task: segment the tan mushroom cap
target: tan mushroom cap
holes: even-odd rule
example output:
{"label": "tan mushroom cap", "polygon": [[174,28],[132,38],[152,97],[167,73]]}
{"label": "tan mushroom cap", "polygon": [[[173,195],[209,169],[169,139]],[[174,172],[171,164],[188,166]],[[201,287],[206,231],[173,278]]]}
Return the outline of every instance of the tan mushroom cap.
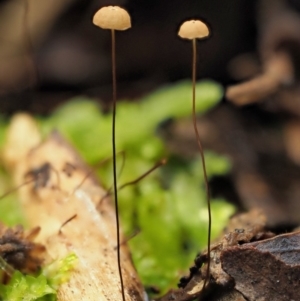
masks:
{"label": "tan mushroom cap", "polygon": [[99,27],[104,29],[119,30],[125,30],[131,27],[131,20],[129,15],[127,11],[117,6],[106,6],[108,7],[103,7],[96,12],[93,18],[93,24]]}
{"label": "tan mushroom cap", "polygon": [[188,39],[192,40],[198,38],[203,38],[208,36],[209,34],[209,30],[206,24],[199,20],[191,20],[183,23],[180,28],[178,34],[181,38]]}

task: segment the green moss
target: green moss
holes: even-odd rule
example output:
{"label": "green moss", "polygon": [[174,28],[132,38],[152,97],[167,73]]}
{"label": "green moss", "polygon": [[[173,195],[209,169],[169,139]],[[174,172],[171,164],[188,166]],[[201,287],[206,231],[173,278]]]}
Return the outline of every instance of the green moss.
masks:
{"label": "green moss", "polygon": [[59,285],[67,281],[68,281],[70,274],[77,262],[77,258],[75,254],[70,254],[63,259],[54,262],[50,265],[44,268],[42,272],[37,276],[27,275],[23,275],[20,271],[15,271],[12,277],[7,285],[0,285],[0,296],[1,300],[6,301],[45,301],[56,300],[56,291]]}
{"label": "green moss", "polygon": [[[137,185],[128,187],[120,191],[119,195],[120,209],[123,229],[129,237],[137,228],[141,230],[140,234],[130,241],[130,245],[134,262],[145,286],[156,285],[163,291],[174,286],[182,273],[186,273],[196,254],[202,249],[206,247],[207,235],[207,214],[204,184],[200,157],[193,160],[188,160],[177,156],[167,149],[163,141],[156,133],[158,127],[161,123],[170,118],[177,119],[191,116],[191,82],[181,82],[175,85],[167,86],[149,95],[137,102],[118,101],[117,110],[117,151],[125,151],[125,166],[119,177],[119,184],[125,183],[136,178],[152,167],[156,162],[164,157],[169,158],[169,164],[149,176]],[[111,157],[111,114],[104,114],[94,102],[83,97],[79,97],[62,106],[47,119],[39,119],[42,130],[46,134],[55,128],[68,138],[89,164],[94,164]],[[196,111],[201,114],[207,111],[219,102],[223,94],[222,88],[216,83],[209,81],[197,83]],[[212,204],[213,228],[213,238],[219,233],[234,210],[233,206],[228,204],[225,200],[214,200]],[[230,163],[227,159],[207,151],[206,156],[207,169],[210,177],[227,173],[230,168]],[[112,182],[112,170],[110,161],[96,170],[104,186],[110,187]],[[118,167],[122,166],[122,156],[118,155]],[[51,283],[56,276],[48,275]],[[8,213],[3,210],[2,215]]]}
{"label": "green moss", "polygon": [[29,275],[24,275],[20,272],[16,271],[12,277],[8,285],[2,285],[0,289],[1,293],[2,300],[9,301],[28,301],[41,300],[45,300],[43,297],[50,294],[54,295],[55,290],[48,285],[47,280],[44,275],[39,275],[38,277],[34,277]]}

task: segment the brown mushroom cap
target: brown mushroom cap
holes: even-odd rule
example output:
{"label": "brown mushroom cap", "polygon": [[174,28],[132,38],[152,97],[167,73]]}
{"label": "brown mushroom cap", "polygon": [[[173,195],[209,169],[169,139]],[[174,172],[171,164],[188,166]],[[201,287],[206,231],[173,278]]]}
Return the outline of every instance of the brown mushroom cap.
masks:
{"label": "brown mushroom cap", "polygon": [[181,38],[190,39],[190,40],[198,38],[203,38],[208,36],[209,34],[209,30],[206,24],[199,20],[191,20],[183,23],[180,28],[178,34]]}
{"label": "brown mushroom cap", "polygon": [[131,27],[131,20],[129,15],[127,11],[117,6],[106,6],[108,7],[103,7],[96,12],[93,18],[93,24],[99,27],[104,29],[119,30],[125,30]]}

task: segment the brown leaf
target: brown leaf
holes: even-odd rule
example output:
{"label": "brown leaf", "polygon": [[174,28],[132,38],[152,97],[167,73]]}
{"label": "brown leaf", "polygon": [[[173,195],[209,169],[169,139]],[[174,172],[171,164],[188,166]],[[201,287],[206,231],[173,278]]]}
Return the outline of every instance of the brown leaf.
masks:
{"label": "brown leaf", "polygon": [[298,300],[300,295],[300,288],[299,284],[300,274],[300,232],[293,233],[277,236],[273,238],[257,242],[244,244],[245,245],[230,247],[222,251],[221,256],[222,267],[233,279],[235,283],[235,288],[245,296],[248,301],[265,301],[270,300],[279,301]]}

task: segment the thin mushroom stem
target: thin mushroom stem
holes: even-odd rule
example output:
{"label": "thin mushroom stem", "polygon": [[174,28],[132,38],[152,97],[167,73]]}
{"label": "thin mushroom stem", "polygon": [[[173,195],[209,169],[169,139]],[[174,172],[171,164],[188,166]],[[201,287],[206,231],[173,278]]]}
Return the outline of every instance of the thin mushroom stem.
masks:
{"label": "thin mushroom stem", "polygon": [[117,97],[116,80],[116,65],[115,42],[115,30],[121,30],[121,31],[129,29],[131,26],[131,21],[130,16],[127,11],[117,6],[106,6],[108,7],[103,7],[96,12],[93,18],[93,24],[103,29],[111,29],[112,51],[112,73],[113,95],[112,130],[112,142],[113,164],[113,184],[115,200],[116,229],[117,239],[117,259],[121,288],[122,300],[125,301],[125,295],[124,286],[121,267],[120,240],[119,212],[118,203],[117,175],[116,158],[116,131],[115,127],[116,119],[116,101]]}
{"label": "thin mushroom stem", "polygon": [[116,154],[116,101],[117,97],[116,88],[116,69],[115,38],[115,30],[113,29],[111,30],[112,50],[112,74],[113,96],[113,101],[112,124],[112,141],[113,163],[113,181],[114,193],[115,207],[116,223],[117,245],[117,259],[118,267],[120,282],[121,286],[122,300],[125,301],[125,296],[123,279],[121,265],[120,242],[119,215],[118,200],[117,177]]}
{"label": "thin mushroom stem", "polygon": [[196,71],[197,55],[196,38],[192,39],[193,48],[192,75],[192,97],[193,107],[192,111],[193,119],[193,124],[197,142],[199,149],[201,157],[202,164],[205,183],[206,191],[207,202],[208,216],[208,236],[207,240],[208,250],[207,254],[208,258],[207,265],[207,269],[206,276],[204,281],[203,288],[205,288],[205,286],[208,280],[210,271],[210,255],[211,233],[211,224],[212,220],[211,216],[210,193],[209,185],[208,183],[208,179],[204,154],[203,149],[201,142],[200,137],[197,126],[196,113],[196,86],[195,88],[196,82]]}

